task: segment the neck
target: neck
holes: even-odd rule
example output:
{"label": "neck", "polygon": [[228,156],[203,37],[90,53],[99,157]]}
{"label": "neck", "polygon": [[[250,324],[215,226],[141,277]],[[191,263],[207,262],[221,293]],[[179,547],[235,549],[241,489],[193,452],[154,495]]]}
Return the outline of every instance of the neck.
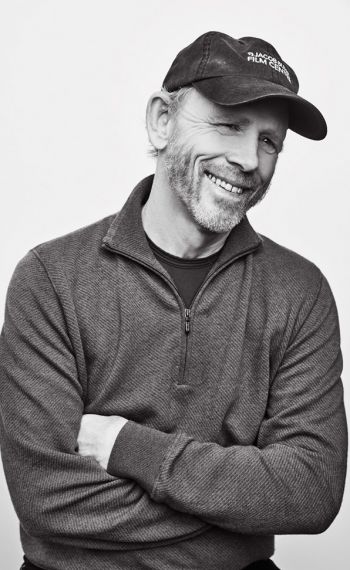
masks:
{"label": "neck", "polygon": [[200,227],[193,219],[182,202],[169,187],[167,176],[164,171],[157,168],[149,198],[142,211],[142,219],[143,227],[147,235],[158,247],[171,254],[183,258],[194,259],[208,256],[220,250],[225,243],[228,233],[222,234],[207,231]]}

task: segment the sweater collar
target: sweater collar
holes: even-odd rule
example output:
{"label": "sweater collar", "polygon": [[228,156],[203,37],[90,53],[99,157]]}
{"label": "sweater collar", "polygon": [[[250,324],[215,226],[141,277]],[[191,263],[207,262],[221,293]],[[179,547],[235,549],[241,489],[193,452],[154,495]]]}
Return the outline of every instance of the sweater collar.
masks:
{"label": "sweater collar", "polygon": [[[144,179],[136,186],[123,207],[115,216],[109,228],[107,233],[103,239],[102,246],[107,249],[117,252],[152,266],[158,265],[155,257],[149,245],[142,225],[141,210],[151,190],[153,179],[153,174]],[[254,231],[246,216],[230,233],[223,247],[218,261],[219,265],[223,265],[232,260],[258,248],[262,241],[258,234]]]}

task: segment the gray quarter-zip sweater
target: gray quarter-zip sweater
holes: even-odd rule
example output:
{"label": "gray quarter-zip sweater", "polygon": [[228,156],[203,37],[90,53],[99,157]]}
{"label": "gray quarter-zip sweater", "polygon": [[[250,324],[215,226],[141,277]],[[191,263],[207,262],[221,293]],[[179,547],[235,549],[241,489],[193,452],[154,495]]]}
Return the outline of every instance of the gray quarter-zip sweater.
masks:
{"label": "gray quarter-zip sweater", "polygon": [[[170,276],[153,255],[142,228],[141,207],[150,190],[152,178],[147,178],[137,186],[121,212],[70,234],[34,247],[17,266],[9,287],[1,339],[0,372],[1,451],[9,488],[21,525],[21,538],[25,553],[32,562],[48,570],[177,569],[241,569],[252,561],[272,555],[274,533],[320,533],[331,523],[340,506],[344,485],[347,441],[342,389],[338,321],[334,301],[326,280],[311,262],[255,233],[246,218],[230,234],[221,253],[189,307],[185,307]],[[76,445],[82,413],[122,416],[129,420],[116,440],[106,472],[94,459],[78,456]]]}

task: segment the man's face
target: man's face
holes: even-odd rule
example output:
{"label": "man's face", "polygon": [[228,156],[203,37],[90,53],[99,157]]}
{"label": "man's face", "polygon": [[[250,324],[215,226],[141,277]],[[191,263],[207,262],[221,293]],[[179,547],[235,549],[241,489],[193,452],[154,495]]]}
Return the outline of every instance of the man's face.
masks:
{"label": "man's face", "polygon": [[280,100],[270,100],[230,107],[225,107],[211,102],[193,88],[186,96],[176,114],[172,116],[173,129],[164,153],[165,164],[170,188],[179,199],[187,216],[202,230],[219,233],[228,232],[241,221],[247,210],[261,200],[267,190],[274,172],[279,152],[281,151],[288,123],[287,104]]}

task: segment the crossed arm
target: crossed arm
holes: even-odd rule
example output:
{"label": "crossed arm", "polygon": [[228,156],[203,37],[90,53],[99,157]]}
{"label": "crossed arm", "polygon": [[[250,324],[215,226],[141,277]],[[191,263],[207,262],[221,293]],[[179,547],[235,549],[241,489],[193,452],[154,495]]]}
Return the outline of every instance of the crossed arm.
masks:
{"label": "crossed arm", "polygon": [[[90,548],[115,548],[119,545],[172,541],[203,531],[208,523],[235,532],[257,534],[301,532],[321,532],[331,523],[339,508],[343,490],[345,471],[346,431],[340,376],[341,362],[336,314],[332,296],[324,282],[317,301],[289,348],[271,387],[266,417],[262,422],[256,445],[223,447],[213,442],[198,442],[185,433],[165,433],[116,416],[92,418],[84,415],[82,392],[76,368],[76,358],[67,330],[67,325],[60,302],[40,261],[31,254],[18,266],[9,290],[5,323],[1,343],[1,443],[4,465],[12,497],[22,524],[31,534],[68,544],[85,545],[88,537]],[[79,439],[79,453],[75,450]]]}
{"label": "crossed arm", "polygon": [[[79,453],[94,456],[111,475],[136,481],[154,501],[231,531],[245,533],[300,533],[321,532],[327,528],[337,513],[341,503],[345,474],[347,437],[340,372],[342,363],[340,354],[338,323],[333,299],[326,281],[322,278],[318,294],[312,308],[286,352],[271,386],[266,416],[261,425],[256,445],[233,445],[226,448],[211,442],[199,442],[184,433],[167,434],[119,417],[83,416],[79,437]],[[110,436],[105,438],[103,431],[104,424]]]}
{"label": "crossed arm", "polygon": [[[54,286],[39,258],[31,252],[17,266],[9,287],[5,313],[5,321],[0,340],[0,436],[2,459],[10,494],[22,526],[29,535],[65,545],[104,550],[135,548],[175,542],[202,532],[209,527],[203,521],[153,501],[140,485],[131,480],[110,475],[94,460],[77,454],[77,439],[84,408],[84,397],[79,363],[84,361],[78,344],[72,345],[73,335],[68,334],[69,327],[74,327],[74,321],[68,321]],[[74,308],[67,311],[74,316]]]}
{"label": "crossed arm", "polygon": [[[291,409],[280,412],[279,417],[267,420],[260,433],[260,446],[233,446],[224,448],[214,443],[198,442],[185,434],[165,434],[117,416],[106,417],[91,415],[83,416],[78,439],[80,454],[94,457],[110,474],[134,480],[157,502],[184,513],[191,514],[209,523],[235,532],[260,534],[315,533],[324,531],[336,516],[341,503],[345,472],[346,429],[341,400],[341,391],[336,395],[328,386],[327,393],[315,393],[309,401],[305,398],[305,414],[294,417]],[[283,422],[283,414],[288,422],[295,424],[295,431],[276,441],[274,424]],[[320,416],[308,422],[307,415],[324,397],[327,401],[320,408]]]}

